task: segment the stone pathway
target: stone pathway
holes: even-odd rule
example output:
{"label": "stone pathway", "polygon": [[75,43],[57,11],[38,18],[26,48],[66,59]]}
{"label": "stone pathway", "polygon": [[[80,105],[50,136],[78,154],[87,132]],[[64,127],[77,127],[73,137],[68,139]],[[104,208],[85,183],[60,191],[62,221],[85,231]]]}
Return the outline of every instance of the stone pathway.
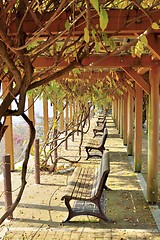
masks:
{"label": "stone pathway", "polygon": [[[70,173],[66,174],[55,174],[41,173],[41,184],[38,185],[34,184],[34,172],[32,167],[28,170],[27,177],[27,183],[26,188],[20,203],[14,212],[14,219],[11,221],[5,221],[0,228],[0,239],[7,239],[24,240],[29,239],[52,240],[93,240],[110,239],[117,240],[140,239],[155,240],[160,240],[160,231],[159,226],[160,212],[159,208],[156,208],[156,214],[153,216],[151,207],[146,203],[143,191],[144,181],[143,177],[133,172],[132,167],[132,159],[129,159],[126,152],[126,148],[123,144],[122,140],[119,136],[112,119],[108,116],[107,123],[109,134],[106,145],[110,152],[110,158],[111,170],[107,185],[114,191],[106,192],[106,212],[108,217],[114,221],[114,223],[106,223],[93,217],[81,216],[74,219],[69,223],[62,225],[62,221],[67,215],[67,210],[64,203],[61,199],[70,176]],[[74,160],[77,156],[79,136],[75,135],[74,142],[69,141],[69,147],[68,151],[61,149],[60,154],[63,156],[68,157]],[[13,200],[16,196],[20,185],[20,171],[12,172],[13,192]],[[90,165],[91,164],[95,165],[99,163],[99,159],[90,159],[86,161],[86,154],[83,150],[81,160],[78,164]],[[1,195],[0,193],[0,215],[4,214],[4,205],[3,182],[1,177],[0,182]],[[92,129],[96,123],[96,118],[91,119],[91,128],[89,133],[85,137],[85,142],[93,136]]]}

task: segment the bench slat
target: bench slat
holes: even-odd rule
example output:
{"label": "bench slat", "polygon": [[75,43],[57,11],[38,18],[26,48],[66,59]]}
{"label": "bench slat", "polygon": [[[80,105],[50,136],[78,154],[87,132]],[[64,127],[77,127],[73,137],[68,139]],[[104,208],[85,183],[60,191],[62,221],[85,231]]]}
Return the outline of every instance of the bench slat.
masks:
{"label": "bench slat", "polygon": [[94,168],[82,168],[81,173],[79,176],[79,179],[77,179],[76,188],[75,186],[74,193],[73,192],[72,197],[76,198],[77,199],[81,198],[85,199],[90,198],[90,195],[93,183],[93,178]]}

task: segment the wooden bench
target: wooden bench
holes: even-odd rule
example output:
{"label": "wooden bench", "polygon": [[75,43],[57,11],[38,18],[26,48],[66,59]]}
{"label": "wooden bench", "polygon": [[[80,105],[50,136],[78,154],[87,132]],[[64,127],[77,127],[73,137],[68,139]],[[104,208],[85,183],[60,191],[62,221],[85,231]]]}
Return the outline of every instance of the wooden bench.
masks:
{"label": "wooden bench", "polygon": [[106,128],[106,119],[103,124],[101,126],[97,126],[94,128],[93,129],[93,137],[97,137],[95,136],[99,134],[99,133],[103,133],[105,128]]}
{"label": "wooden bench", "polygon": [[[110,190],[106,185],[106,182],[110,171],[109,152],[107,149],[103,154],[101,160],[100,166],[96,168],[97,167],[77,167],[74,171],[69,182],[68,186],[67,186],[65,195],[62,198],[62,200],[65,200],[65,204],[68,210],[68,217],[62,222],[67,222],[72,218],[76,216],[83,215],[87,215],[94,216],[107,222],[109,221],[102,207],[102,197],[104,192],[103,189]],[[75,205],[71,208],[70,201],[72,200],[76,200]],[[88,203],[88,208],[87,206]]]}
{"label": "wooden bench", "polygon": [[105,147],[104,146],[108,135],[108,131],[107,128],[105,128],[103,134],[101,141],[99,143],[98,141],[94,139],[94,140],[91,141],[93,142],[87,143],[89,144],[85,146],[85,151],[86,149],[87,156],[86,160],[88,160],[88,158],[93,157],[97,157],[97,156],[101,157],[101,155],[95,154],[90,155],[92,154],[90,154],[92,150],[94,150],[98,151],[102,154],[105,149]]}
{"label": "wooden bench", "polygon": [[99,126],[103,124],[106,120],[107,113],[106,115],[106,113],[102,115],[99,115],[97,121],[96,122],[97,126]]}
{"label": "wooden bench", "polygon": [[96,122],[97,126],[99,126],[103,124],[106,120],[106,117],[104,117],[100,119],[98,117],[98,120]]}

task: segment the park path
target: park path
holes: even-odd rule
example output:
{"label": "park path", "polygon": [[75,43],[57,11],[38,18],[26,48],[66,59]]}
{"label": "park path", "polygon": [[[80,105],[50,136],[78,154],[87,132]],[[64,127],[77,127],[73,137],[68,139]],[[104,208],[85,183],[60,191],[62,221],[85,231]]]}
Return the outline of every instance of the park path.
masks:
{"label": "park path", "polygon": [[[137,174],[133,172],[132,165],[132,159],[127,156],[126,148],[123,144],[123,141],[120,137],[112,119],[110,115],[107,118],[107,126],[109,134],[106,144],[106,148],[109,149],[110,157],[111,170],[108,181],[108,186],[113,190],[110,192],[106,192],[106,212],[108,217],[114,221],[114,223],[106,223],[98,220],[92,217],[82,216],[74,219],[69,223],[62,225],[62,221],[67,215],[67,210],[61,198],[64,193],[66,185],[70,177],[70,173],[66,174],[59,173],[55,174],[41,173],[41,185],[34,184],[34,162],[32,158],[30,161],[30,166],[27,173],[27,185],[20,203],[14,212],[14,218],[10,221],[5,221],[0,228],[0,239],[13,239],[18,240],[22,239],[59,240],[95,240],[106,239],[121,240],[135,239],[160,240],[160,211],[158,206],[151,207],[147,204],[143,193],[144,181],[142,174]],[[63,146],[58,153],[75,161],[77,155],[79,138],[76,133],[73,142],[70,138],[69,143],[68,151],[64,150]],[[20,165],[16,171],[12,173],[12,180],[13,200],[16,196],[20,184]],[[100,163],[98,159],[93,159],[85,160],[86,156],[83,145],[82,158],[78,164],[87,165]],[[4,205],[3,182],[1,177],[0,184],[0,215],[4,214]],[[89,132],[85,137],[84,145],[88,140],[92,138],[93,134],[92,130],[95,125],[97,119],[95,116],[91,121],[91,128]],[[62,161],[60,164],[65,165]]]}

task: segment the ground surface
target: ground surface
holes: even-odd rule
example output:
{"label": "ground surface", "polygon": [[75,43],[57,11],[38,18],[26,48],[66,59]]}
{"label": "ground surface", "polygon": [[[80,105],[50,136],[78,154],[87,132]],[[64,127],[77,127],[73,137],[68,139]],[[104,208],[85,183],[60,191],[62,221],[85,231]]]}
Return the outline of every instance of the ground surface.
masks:
{"label": "ground surface", "polygon": [[[110,158],[111,170],[108,181],[108,186],[113,190],[105,193],[106,197],[106,213],[109,219],[115,222],[107,223],[100,221],[93,217],[85,216],[75,218],[69,223],[62,225],[62,221],[67,215],[67,211],[64,202],[60,200],[64,193],[66,185],[70,177],[70,173],[66,174],[55,174],[41,173],[41,185],[34,184],[33,160],[30,161],[30,167],[27,176],[27,185],[20,203],[14,214],[14,219],[3,224],[0,230],[0,239],[59,239],[63,240],[90,239],[136,239],[160,239],[160,233],[157,227],[155,220],[152,215],[149,207],[146,202],[137,177],[138,174],[134,173],[126,152],[126,148],[115,127],[112,119],[108,116],[107,123],[109,134],[106,145],[110,152]],[[79,137],[75,135],[75,140],[73,143],[70,139],[68,151],[61,147],[60,154],[71,159],[75,160],[78,152]],[[20,185],[20,171],[12,172],[13,192],[13,200],[16,196]],[[100,164],[98,159],[93,159],[85,160],[86,154],[83,150],[81,162],[77,163],[87,166]],[[4,214],[4,205],[3,182],[0,180],[0,187],[1,191],[0,198],[0,215]],[[91,127],[90,133],[85,136],[85,142],[92,138],[93,135]],[[92,118],[92,127],[95,126],[96,118]],[[63,165],[63,161],[59,164]]]}

